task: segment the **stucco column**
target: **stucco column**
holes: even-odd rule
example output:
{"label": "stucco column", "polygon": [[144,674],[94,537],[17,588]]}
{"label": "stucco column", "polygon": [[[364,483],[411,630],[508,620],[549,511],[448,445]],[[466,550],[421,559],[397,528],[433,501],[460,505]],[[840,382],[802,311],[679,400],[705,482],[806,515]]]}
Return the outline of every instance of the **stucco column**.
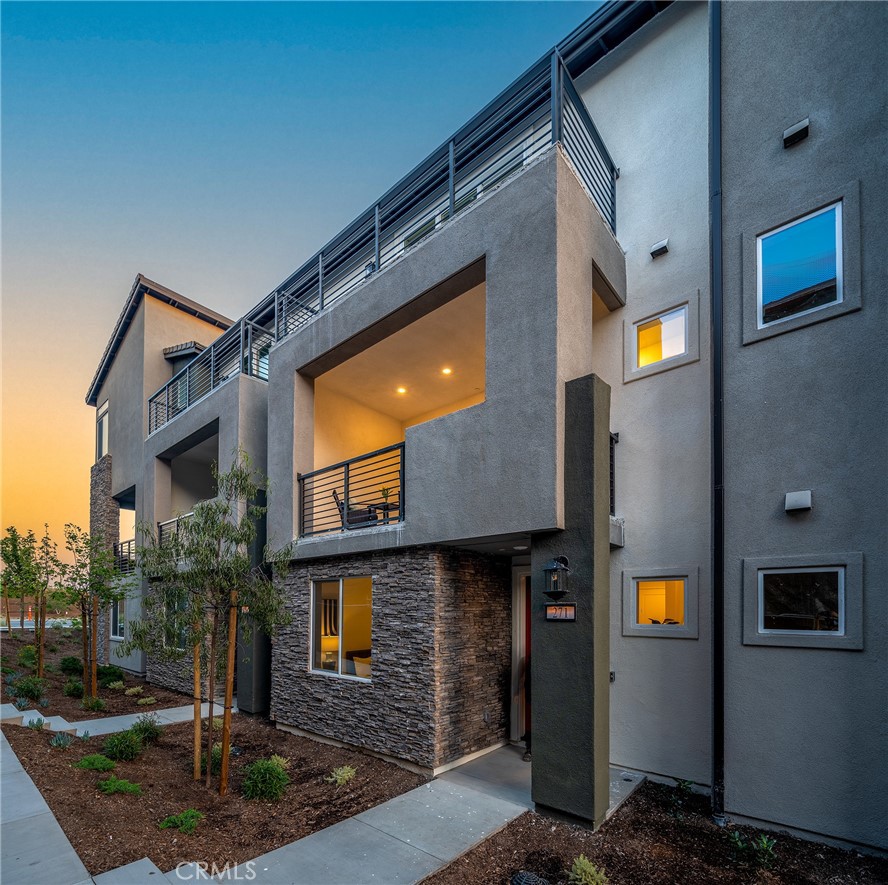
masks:
{"label": "stucco column", "polygon": [[[565,383],[564,472],[564,531],[534,538],[532,549],[531,603],[532,767],[532,797],[537,804],[600,824],[608,808],[609,778],[609,472],[609,420],[610,388],[596,376],[591,375]],[[552,601],[544,595],[544,566],[555,556],[567,556],[571,567],[570,590],[563,602],[576,604],[576,622],[545,621],[545,604]]]}
{"label": "stucco column", "polygon": [[[112,496],[112,454],[106,454],[93,465],[90,472],[90,515],[89,532],[92,537],[101,538],[110,551],[119,541],[119,504]],[[99,613],[97,658],[101,662],[108,663],[110,646],[110,622],[106,609],[102,608]]]}

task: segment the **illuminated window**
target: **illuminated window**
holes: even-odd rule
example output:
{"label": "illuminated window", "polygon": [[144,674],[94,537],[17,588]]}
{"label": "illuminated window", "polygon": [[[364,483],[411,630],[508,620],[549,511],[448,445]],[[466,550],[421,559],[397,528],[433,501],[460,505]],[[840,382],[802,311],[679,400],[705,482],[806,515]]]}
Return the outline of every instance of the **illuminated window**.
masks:
{"label": "illuminated window", "polygon": [[684,306],[636,325],[636,368],[642,368],[665,360],[687,354],[687,307]]}
{"label": "illuminated window", "polygon": [[685,580],[681,578],[671,579],[641,580],[636,581],[636,624],[640,626],[655,625],[683,625],[685,621]]}
{"label": "illuminated window", "polygon": [[645,567],[624,570],[622,574],[622,636],[684,640],[696,640],[699,636],[698,602],[699,598],[699,565],[694,562],[657,568]]}
{"label": "illuminated window", "polygon": [[806,632],[825,632],[840,635],[845,633],[844,590],[844,568],[839,567],[827,569],[812,567],[807,568],[759,570],[759,581],[758,630],[763,633]]}
{"label": "illuminated window", "polygon": [[837,203],[756,237],[758,328],[812,312],[842,301],[842,203]]}
{"label": "illuminated window", "polygon": [[312,638],[312,669],[341,675],[367,679],[371,678],[372,640],[372,579],[367,576],[315,582],[313,589]]}
{"label": "illuminated window", "polygon": [[97,411],[96,440],[96,460],[98,461],[109,452],[108,438],[109,420],[109,403],[107,400]]}

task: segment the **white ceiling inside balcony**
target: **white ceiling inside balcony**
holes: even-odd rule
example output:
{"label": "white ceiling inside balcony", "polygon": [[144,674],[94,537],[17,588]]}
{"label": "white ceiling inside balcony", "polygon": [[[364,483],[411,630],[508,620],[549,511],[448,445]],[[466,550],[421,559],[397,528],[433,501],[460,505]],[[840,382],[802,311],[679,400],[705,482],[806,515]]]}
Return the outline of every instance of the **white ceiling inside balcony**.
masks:
{"label": "white ceiling inside balcony", "polygon": [[[316,395],[328,389],[357,401],[377,411],[403,422],[473,397],[483,396],[485,385],[485,286],[481,284],[322,375],[316,379]],[[453,370],[449,376],[442,373],[444,367]],[[397,393],[399,386],[407,389],[405,394]]]}

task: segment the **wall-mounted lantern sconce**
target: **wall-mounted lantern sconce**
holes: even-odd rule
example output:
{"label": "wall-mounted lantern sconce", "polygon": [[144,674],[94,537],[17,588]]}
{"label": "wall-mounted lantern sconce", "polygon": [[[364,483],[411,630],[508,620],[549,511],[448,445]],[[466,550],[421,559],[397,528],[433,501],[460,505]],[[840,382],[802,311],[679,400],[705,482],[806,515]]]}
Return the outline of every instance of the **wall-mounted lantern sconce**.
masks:
{"label": "wall-mounted lantern sconce", "polygon": [[570,571],[568,558],[564,556],[557,556],[546,565],[543,570],[545,578],[544,593],[554,600],[560,599],[568,592]]}

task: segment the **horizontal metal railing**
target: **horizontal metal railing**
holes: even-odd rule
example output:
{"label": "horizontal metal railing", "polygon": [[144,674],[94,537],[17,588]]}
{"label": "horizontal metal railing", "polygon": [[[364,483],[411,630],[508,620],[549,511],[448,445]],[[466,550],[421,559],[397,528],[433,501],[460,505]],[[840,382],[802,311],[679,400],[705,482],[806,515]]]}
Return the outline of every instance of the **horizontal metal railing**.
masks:
{"label": "horizontal metal railing", "polygon": [[400,443],[299,476],[300,508],[300,537],[392,524],[403,521],[405,516],[404,455],[404,444]]}
{"label": "horizontal metal railing", "polygon": [[136,566],[136,543],[133,539],[113,544],[113,553],[114,563],[116,570],[122,573],[132,572]]}
{"label": "horizontal metal railing", "polygon": [[268,353],[273,343],[293,333],[319,313],[360,286],[370,276],[394,262],[459,213],[545,153],[554,143],[561,143],[589,195],[613,230],[616,225],[616,168],[558,53],[537,63],[290,276],[234,326],[149,398],[149,433],[154,432],[239,371],[267,381]]}
{"label": "horizontal metal railing", "polygon": [[193,516],[193,511],[165,521],[158,522],[158,542],[161,546],[168,541],[173,536],[178,534],[181,525]]}

